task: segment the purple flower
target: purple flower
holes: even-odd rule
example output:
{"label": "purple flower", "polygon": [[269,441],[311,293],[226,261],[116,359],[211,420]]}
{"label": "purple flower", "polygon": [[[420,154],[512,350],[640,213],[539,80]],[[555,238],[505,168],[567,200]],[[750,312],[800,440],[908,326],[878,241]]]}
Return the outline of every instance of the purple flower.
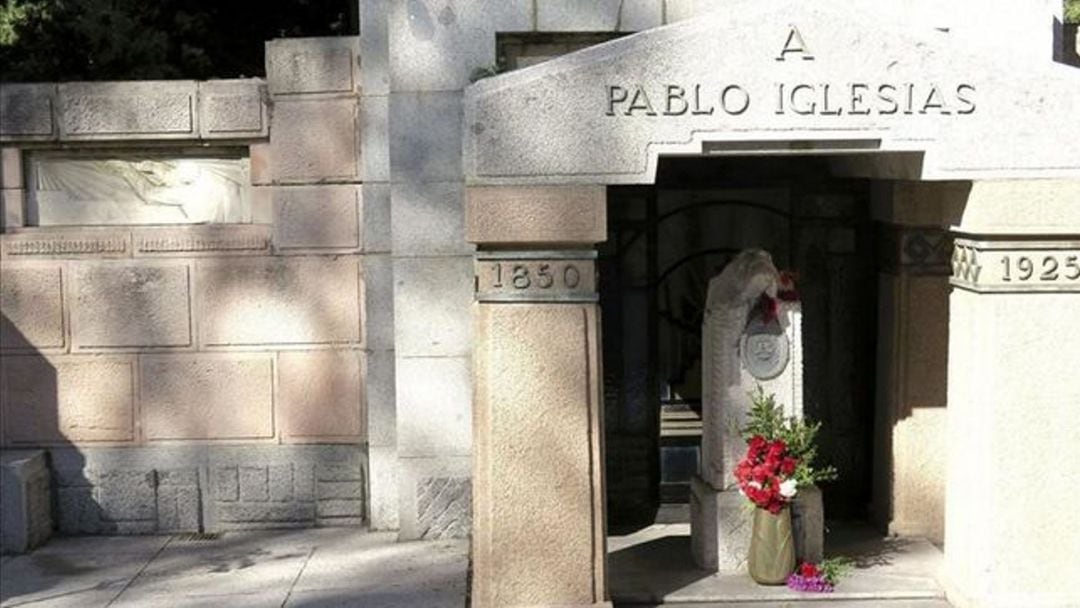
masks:
{"label": "purple flower", "polygon": [[832,592],[835,588],[822,576],[805,577],[796,573],[789,576],[787,580],[787,586],[792,589],[797,591],[827,593]]}

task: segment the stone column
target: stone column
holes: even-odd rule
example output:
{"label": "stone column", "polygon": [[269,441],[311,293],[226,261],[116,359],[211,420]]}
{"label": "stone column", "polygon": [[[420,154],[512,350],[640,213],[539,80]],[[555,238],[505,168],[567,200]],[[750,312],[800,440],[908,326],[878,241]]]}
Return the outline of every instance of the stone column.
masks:
{"label": "stone column", "polygon": [[878,277],[878,338],[874,444],[873,513],[875,523],[890,534],[924,536],[939,544],[944,540],[946,389],[947,379],[950,259],[953,239],[948,227],[959,222],[970,182],[928,182],[892,181],[876,183],[873,193],[873,216],[879,223],[880,269]]}
{"label": "stone column", "polygon": [[560,187],[470,187],[467,191],[467,238],[477,244],[474,370],[473,606],[584,606],[606,604],[605,538],[599,312],[597,305],[594,244],[606,239],[606,192],[603,186]]}
{"label": "stone column", "polygon": [[1080,544],[1080,530],[1075,523],[1075,485],[1080,476],[1080,223],[1080,181],[974,182],[955,236],[950,297],[945,554],[946,582],[950,601],[959,606],[1080,606],[1080,589],[1075,582]]}

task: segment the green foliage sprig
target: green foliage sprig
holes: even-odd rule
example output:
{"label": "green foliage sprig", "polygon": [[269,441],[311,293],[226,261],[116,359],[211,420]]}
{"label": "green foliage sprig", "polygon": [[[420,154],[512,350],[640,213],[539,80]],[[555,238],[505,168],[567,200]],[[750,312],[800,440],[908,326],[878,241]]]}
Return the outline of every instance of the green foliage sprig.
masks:
{"label": "green foliage sprig", "polygon": [[822,577],[832,585],[836,585],[840,579],[848,575],[853,567],[855,562],[851,559],[846,557],[839,556],[825,559],[820,563],[819,568]]}
{"label": "green foliage sprig", "polygon": [[748,415],[747,425],[740,431],[744,440],[748,440],[755,435],[759,435],[770,441],[780,439],[787,445],[789,453],[799,460],[793,477],[800,486],[807,486],[820,482],[834,480],[839,474],[834,466],[815,467],[814,462],[817,455],[816,437],[821,427],[821,422],[809,422],[784,416],[782,409],[776,402],[775,395],[766,393],[759,384],[755,392],[750,393],[752,405]]}

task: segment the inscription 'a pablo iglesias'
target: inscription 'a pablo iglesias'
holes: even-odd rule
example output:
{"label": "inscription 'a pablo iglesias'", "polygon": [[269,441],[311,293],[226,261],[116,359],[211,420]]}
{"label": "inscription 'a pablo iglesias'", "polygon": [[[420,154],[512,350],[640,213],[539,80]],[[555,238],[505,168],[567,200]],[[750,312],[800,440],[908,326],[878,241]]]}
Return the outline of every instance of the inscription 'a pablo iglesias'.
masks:
{"label": "inscription 'a pablo iglesias'", "polygon": [[[773,84],[771,93],[764,100],[776,115],[855,116],[878,115],[966,115],[976,111],[975,86],[962,83],[951,86],[912,82],[857,82],[843,83],[780,82]],[[668,83],[653,85],[607,85],[606,90],[606,116],[673,116],[726,114],[732,116],[742,115],[760,102],[741,84]],[[790,57],[808,61],[816,59],[798,28],[792,24],[787,30],[776,61],[785,63]]]}
{"label": "inscription 'a pablo iglesias'", "polygon": [[[969,84],[959,84],[951,87],[914,83],[846,84],[776,83],[766,101],[776,115],[814,115],[818,116],[863,115],[966,115],[976,112],[975,87]],[[674,116],[723,114],[733,116],[744,114],[757,102],[746,88],[738,84],[710,85],[696,83],[692,84],[628,85],[610,85],[606,87],[606,116]]]}

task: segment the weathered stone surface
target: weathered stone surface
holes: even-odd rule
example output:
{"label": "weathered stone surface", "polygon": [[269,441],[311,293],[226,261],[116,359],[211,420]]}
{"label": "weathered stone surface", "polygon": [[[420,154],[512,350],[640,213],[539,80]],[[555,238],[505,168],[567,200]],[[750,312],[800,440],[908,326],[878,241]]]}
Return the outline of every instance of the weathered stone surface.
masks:
{"label": "weathered stone surface", "polygon": [[101,510],[101,518],[106,521],[119,522],[123,521],[156,520],[156,502],[155,498],[156,478],[154,471],[140,471],[110,470],[98,472],[95,476],[95,498]]}
{"label": "weathered stone surface", "polygon": [[388,20],[390,9],[390,0],[366,0],[360,3],[360,30],[359,34],[360,54],[363,59],[363,68],[361,72],[361,87],[364,95],[388,95],[390,87]]}
{"label": "weathered stone surface", "polygon": [[0,140],[24,139],[29,140],[51,138],[55,132],[53,113],[56,96],[56,84],[9,84],[5,83],[0,89]]}
{"label": "weathered stone surface", "polygon": [[271,134],[270,165],[275,183],[354,181],[359,178],[360,158],[357,98],[282,100],[275,101]]}
{"label": "weathered stone surface", "polygon": [[362,463],[358,460],[343,462],[320,461],[316,463],[316,479],[320,482],[357,481],[363,481],[363,472]]}
{"label": "weathered stone surface", "polygon": [[623,0],[602,0],[584,3],[573,0],[536,0],[537,30],[543,32],[566,31],[614,31],[620,23],[620,16]]}
{"label": "weathered stone surface", "polygon": [[266,355],[149,355],[140,357],[141,372],[140,399],[144,432],[148,439],[232,439],[270,437],[274,434],[272,407],[272,358]]}
{"label": "weathered stone surface", "polygon": [[74,274],[74,299],[71,316],[73,346],[77,349],[89,349],[105,347],[147,347],[186,346],[192,344],[189,302],[189,267],[185,264],[153,264],[143,263],[138,265],[120,264],[100,264],[76,267]]}
{"label": "weathered stone surface", "polygon": [[250,502],[255,501],[264,502],[269,499],[268,478],[268,470],[265,466],[253,467],[246,466],[239,468],[239,500],[245,502]]}
{"label": "weathered stone surface", "polygon": [[[472,300],[472,258],[463,256],[432,258],[396,258],[393,263],[394,297],[394,323],[396,351],[399,357],[424,356],[465,356],[471,351],[472,326],[470,319]],[[404,381],[399,375],[398,386]]]}
{"label": "weathered stone surface", "polygon": [[213,80],[198,83],[200,119],[199,118],[203,138],[220,138],[265,137],[268,132],[267,108],[264,96],[266,86],[261,79],[235,79],[233,80]]}
{"label": "weathered stone surface", "polygon": [[607,237],[606,210],[606,188],[602,186],[552,186],[548,187],[469,187],[466,191],[466,239],[471,242],[489,244],[512,243],[540,243],[549,244],[572,243],[591,244],[604,241]]}
{"label": "weathered stone surface", "polygon": [[387,253],[391,251],[391,222],[390,185],[386,183],[369,183],[365,182],[362,186],[362,202],[363,234],[362,243],[366,253]]}
{"label": "weathered stone surface", "polygon": [[366,182],[375,181],[390,182],[389,106],[389,97],[385,95],[362,97],[360,109],[361,115],[361,142],[363,153],[362,179]]}
{"label": "weathered stone surface", "polygon": [[273,197],[273,192],[275,188],[267,186],[252,186],[249,193],[249,197],[251,213],[252,224],[272,224],[274,220]]}
{"label": "weathered stone surface", "polygon": [[322,186],[306,186],[276,187],[273,192],[274,210],[275,245],[282,249],[355,249],[360,247],[362,231],[360,217],[361,208],[359,199],[361,191],[359,186],[347,185],[326,185]]}
{"label": "weathered stone surface", "polygon": [[227,467],[215,468],[213,472],[213,488],[214,496],[216,500],[228,502],[239,500],[239,472],[237,467]]}
{"label": "weathered stone surface", "polygon": [[6,451],[0,454],[0,553],[7,554],[22,553],[33,549],[47,540],[52,532],[52,518],[50,500],[50,484],[45,452],[39,451]]}
{"label": "weathered stone surface", "polygon": [[368,449],[370,481],[370,487],[368,499],[369,527],[374,530],[395,530],[399,528],[398,477],[398,460],[395,448],[374,446]]}
{"label": "weathered stone surface", "polygon": [[0,339],[0,345],[5,349],[43,349],[64,347],[65,342],[63,312],[62,274],[60,266],[37,266],[5,265],[0,267]]}
{"label": "weathered stone surface", "polygon": [[159,485],[157,491],[157,532],[194,532],[199,530],[200,518],[200,493],[197,485]]}
{"label": "weathered stone surface", "polygon": [[471,369],[467,357],[413,358],[398,358],[396,371],[397,385],[397,442],[399,454],[407,456],[468,455],[471,451],[472,438],[471,425]]}
{"label": "weathered stone surface", "polygon": [[389,71],[392,91],[455,91],[467,85],[474,69],[495,65],[495,33],[531,31],[533,27],[533,2],[529,0],[489,0],[459,5],[447,5],[434,0],[418,0],[414,2],[390,2],[388,7]]}
{"label": "weathered stone surface", "polygon": [[598,367],[596,305],[550,304],[481,304],[477,306],[476,393],[474,405],[475,444],[474,491],[478,497],[473,518],[473,605],[520,604],[591,604],[605,600],[605,545],[599,421],[601,403]]}
{"label": "weathered stone surface", "polygon": [[398,499],[399,539],[404,540],[415,540],[420,538],[419,513],[417,501],[417,487],[424,478],[463,478],[472,476],[472,458],[467,456],[441,456],[439,457],[404,457],[397,460],[396,472],[398,483]]}
{"label": "weathered stone surface", "polygon": [[9,189],[2,189],[0,193],[0,227],[6,228],[21,227],[25,225],[25,194],[23,190]]}
{"label": "weathered stone surface", "polygon": [[278,357],[278,405],[278,419],[283,436],[287,438],[327,441],[356,441],[363,436],[363,414],[364,392],[361,353],[355,351],[309,351],[305,352],[281,352]]}
{"label": "weathered stone surface", "polygon": [[222,505],[218,508],[222,529],[245,528],[231,524],[274,523],[309,524],[315,518],[315,504],[302,502],[284,503],[230,503]]}
{"label": "weathered stone surface", "polygon": [[132,227],[133,248],[135,255],[219,255],[223,253],[241,253],[245,254],[269,252],[271,241],[269,226],[259,225],[223,224],[225,225],[205,225],[178,227]]}
{"label": "weathered stone surface", "polygon": [[0,188],[7,189],[19,189],[23,188],[23,178],[22,149],[11,147],[2,147],[0,150]]}
{"label": "weathered stone surface", "polygon": [[266,41],[266,71],[270,93],[274,95],[310,93],[353,92],[359,85],[359,68],[357,59],[359,54],[359,39],[354,36],[315,38],[288,38]]}
{"label": "weathered stone surface", "polygon": [[619,25],[620,31],[626,31],[635,32],[662,26],[664,7],[664,0],[623,0],[621,7]]}
{"label": "weathered stone surface", "polygon": [[323,343],[356,343],[360,341],[360,281],[359,262],[356,257],[323,258],[312,257],[265,258],[259,257],[198,262],[196,305],[201,314],[199,329],[201,345],[235,345]]}
{"label": "weathered stone surface", "polygon": [[[695,19],[625,37],[525,69],[480,80],[466,88],[464,127],[465,176],[468,183],[651,183],[660,155],[764,151],[821,145],[893,151],[925,151],[915,179],[1066,177],[1080,175],[1080,127],[1070,123],[1064,132],[1058,116],[1075,115],[1080,94],[1080,78],[1047,62],[1038,64],[1004,51],[967,51],[952,37],[922,26],[900,26],[846,4],[786,2],[741,4],[737,10],[717,10]],[[796,25],[808,52],[781,52]],[[991,131],[1003,145],[971,147],[970,142]],[[718,79],[714,68],[720,61],[731,67]],[[900,95],[912,90],[911,109]],[[900,170],[875,162],[882,171]]]}
{"label": "weathered stone surface", "polygon": [[394,351],[379,350],[366,353],[366,365],[364,398],[367,415],[367,437],[369,446],[392,446],[396,444],[395,357]]}
{"label": "weathered stone surface", "polygon": [[195,112],[198,99],[197,83],[193,81],[133,81],[127,82],[61,83],[58,88],[60,101],[60,138],[77,139],[93,138],[98,139],[123,138],[127,139],[158,138],[190,138],[198,136],[198,121]]}
{"label": "weathered stone surface", "polygon": [[105,258],[128,257],[131,250],[131,236],[128,230],[111,228],[68,228],[57,230],[20,232],[0,235],[1,256],[8,259],[32,259],[36,257],[74,257],[90,255]]}
{"label": "weathered stone surface", "polygon": [[471,508],[472,495],[471,490],[471,479],[467,477],[422,478],[417,485],[417,504],[419,536],[424,539],[467,538],[470,532]]}
{"label": "weathered stone surface", "polygon": [[[1077,179],[1061,180],[1001,180],[977,181],[972,184],[964,205],[962,227],[964,232],[973,233],[1022,234],[1058,234],[1075,235],[1080,224],[1080,209],[1074,202],[1080,198],[1080,175]],[[1069,136],[1061,133],[1063,143]]]}
{"label": "weathered stone surface", "polygon": [[267,467],[268,477],[268,500],[276,502],[287,502],[293,500],[294,494],[293,465],[289,464],[283,464],[281,465],[272,465]]}
{"label": "weathered stone surface", "polygon": [[746,507],[748,501],[735,490],[717,491],[696,474],[691,481],[691,549],[695,564],[703,570],[728,572],[745,570],[751,534],[751,519]]}
{"label": "weathered stone surface", "polygon": [[273,181],[273,176],[271,163],[272,149],[270,143],[254,143],[249,146],[249,172],[252,185],[270,185]]}
{"label": "weathered stone surface", "polygon": [[132,359],[125,357],[59,357],[47,359],[39,356],[5,355],[0,362],[0,377],[3,385],[0,399],[5,419],[5,433],[9,441],[17,443],[44,443],[102,441],[131,441],[134,437],[133,410],[134,379]]}
{"label": "weathered stone surface", "polygon": [[422,93],[391,93],[389,104],[389,145],[391,169],[394,181],[460,181],[462,174],[461,151],[462,108],[460,92],[426,92]]}
{"label": "weathered stone surface", "polygon": [[343,517],[358,518],[363,516],[363,505],[362,501],[356,500],[320,500],[316,505],[316,515],[320,518],[328,518]]}
{"label": "weathered stone surface", "polygon": [[349,500],[360,500],[363,496],[364,486],[362,481],[340,481],[336,482],[318,482],[318,500],[334,499]]}
{"label": "weathered stone surface", "polygon": [[394,301],[393,260],[389,254],[369,254],[364,257],[364,335],[367,348],[373,350],[390,350],[395,347],[394,334],[395,330]]}
{"label": "weathered stone surface", "polygon": [[1080,300],[1073,294],[981,294],[954,288],[950,295],[948,421],[945,443],[948,447],[945,493],[945,576],[956,598],[971,605],[1066,605],[1080,603],[1080,593],[1070,581],[1072,556],[1080,553],[1080,536],[1053,522],[1062,513],[1060,504],[1037,492],[1007,491],[1024,472],[1026,462],[1055,462],[1055,478],[1080,479],[1080,462],[1077,458],[1075,404],[1080,402],[1080,385],[1075,380],[1076,363],[1080,354],[1080,325],[1061,320],[1080,318]]}
{"label": "weathered stone surface", "polygon": [[394,255],[447,255],[471,253],[473,249],[465,240],[464,185],[459,182],[409,182],[401,184],[394,184],[392,190],[392,236]]}

